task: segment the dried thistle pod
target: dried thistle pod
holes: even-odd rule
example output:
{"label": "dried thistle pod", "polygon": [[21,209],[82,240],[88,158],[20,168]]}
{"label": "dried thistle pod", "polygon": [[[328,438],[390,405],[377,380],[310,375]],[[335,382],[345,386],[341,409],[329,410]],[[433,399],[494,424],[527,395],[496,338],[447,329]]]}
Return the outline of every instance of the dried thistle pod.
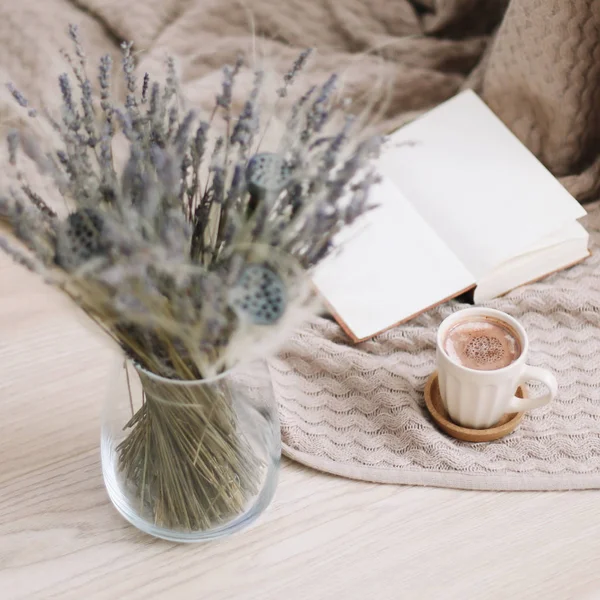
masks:
{"label": "dried thistle pod", "polygon": [[106,226],[104,218],[99,211],[89,208],[83,208],[72,213],[58,226],[57,233],[55,261],[58,265],[68,271],[76,268],[92,258],[102,255],[106,251],[107,247],[105,232]]}
{"label": "dried thistle pod", "polygon": [[246,171],[246,179],[249,192],[254,201],[262,200],[267,197],[272,197],[276,198],[289,182],[291,178],[291,169],[284,159],[279,154],[266,152],[253,155],[249,162]]}
{"label": "dried thistle pod", "polygon": [[269,266],[262,264],[249,264],[243,269],[237,282],[231,289],[229,297],[231,306],[241,319],[246,319],[254,325],[273,325],[283,316],[287,303],[287,295],[285,283],[279,273]]}

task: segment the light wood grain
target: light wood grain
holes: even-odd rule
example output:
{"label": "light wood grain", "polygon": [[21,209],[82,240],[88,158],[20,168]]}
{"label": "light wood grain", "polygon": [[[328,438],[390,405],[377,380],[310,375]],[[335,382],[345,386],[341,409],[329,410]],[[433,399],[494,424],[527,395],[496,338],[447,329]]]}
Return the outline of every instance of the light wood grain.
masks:
{"label": "light wood grain", "polygon": [[147,600],[151,599],[262,600],[512,599],[600,598],[600,492],[524,493],[493,493],[375,485],[330,477],[285,461],[275,501],[253,529],[221,542],[195,546],[179,546],[147,537],[124,522],[112,507],[104,490],[99,461],[99,416],[114,354],[76,318],[66,302],[31,276],[0,256],[0,600],[63,599]]}

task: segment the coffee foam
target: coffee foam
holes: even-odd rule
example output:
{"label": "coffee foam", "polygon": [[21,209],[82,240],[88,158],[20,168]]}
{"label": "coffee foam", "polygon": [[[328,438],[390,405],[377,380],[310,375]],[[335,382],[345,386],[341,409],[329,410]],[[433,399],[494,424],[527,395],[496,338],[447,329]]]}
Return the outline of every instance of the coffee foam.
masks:
{"label": "coffee foam", "polygon": [[502,321],[481,317],[457,322],[447,333],[443,343],[443,347],[447,355],[455,362],[465,367],[478,370],[495,370],[508,366],[520,356],[521,349],[517,334],[506,324]]}
{"label": "coffee foam", "polygon": [[502,359],[504,355],[504,349],[502,343],[495,337],[484,335],[479,335],[468,342],[465,349],[465,353],[468,358],[478,363],[484,364],[489,363],[494,363]]}

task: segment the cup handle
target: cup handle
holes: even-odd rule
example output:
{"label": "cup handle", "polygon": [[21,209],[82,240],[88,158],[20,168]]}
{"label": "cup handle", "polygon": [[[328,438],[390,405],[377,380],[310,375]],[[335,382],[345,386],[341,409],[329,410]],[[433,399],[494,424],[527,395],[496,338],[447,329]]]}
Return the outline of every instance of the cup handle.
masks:
{"label": "cup handle", "polygon": [[547,404],[556,398],[558,391],[558,385],[555,376],[549,371],[542,368],[526,365],[522,374],[519,380],[519,385],[524,385],[527,381],[534,380],[540,382],[549,390],[546,393],[536,397],[530,398],[520,398],[514,395],[510,404],[510,412],[522,412],[537,408]]}

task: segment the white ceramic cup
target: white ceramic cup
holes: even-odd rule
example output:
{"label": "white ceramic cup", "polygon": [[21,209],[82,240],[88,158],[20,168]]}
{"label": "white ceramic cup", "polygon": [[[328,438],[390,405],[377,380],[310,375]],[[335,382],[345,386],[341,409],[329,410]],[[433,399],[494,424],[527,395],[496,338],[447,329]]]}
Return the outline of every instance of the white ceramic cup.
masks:
{"label": "white ceramic cup", "polygon": [[[500,421],[505,414],[526,411],[545,405],[556,397],[558,388],[556,379],[552,373],[545,369],[527,365],[528,341],[527,334],[518,321],[503,312],[485,308],[468,308],[455,313],[444,320],[437,333],[437,363],[439,387],[443,403],[452,421],[465,427],[480,429],[492,427]],[[465,367],[453,361],[445,351],[443,345],[447,333],[457,322],[487,317],[507,324],[518,336],[521,348],[521,354],[515,361],[506,367],[494,370],[476,370]],[[541,383],[549,390],[543,395],[525,399],[514,396],[518,387],[528,381],[536,381]]]}

